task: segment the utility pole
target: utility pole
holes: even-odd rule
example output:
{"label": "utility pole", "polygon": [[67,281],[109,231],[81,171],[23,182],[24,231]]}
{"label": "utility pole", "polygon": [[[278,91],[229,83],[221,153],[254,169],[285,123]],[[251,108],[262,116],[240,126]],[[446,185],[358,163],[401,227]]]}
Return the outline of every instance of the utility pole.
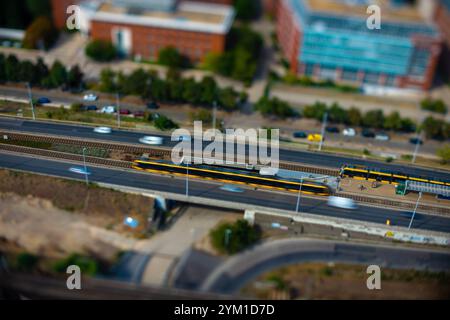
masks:
{"label": "utility pole", "polygon": [[325,131],[327,122],[328,114],[329,113],[325,112],[323,117],[323,121],[321,133],[321,140],[319,145],[319,149],[317,150],[321,151],[324,139]]}
{"label": "utility pole", "polygon": [[413,155],[412,161],[413,165],[415,163],[418,152],[420,146],[421,138],[421,131],[419,131],[416,138],[417,140],[415,146],[414,154]]}
{"label": "utility pole", "polygon": [[228,228],[225,231],[225,244],[226,248],[228,248],[230,240],[231,234],[232,234],[232,230]]}
{"label": "utility pole", "polygon": [[[186,178],[185,182],[186,196],[188,199],[189,195],[189,164],[187,160],[186,161]],[[184,155],[181,160],[181,163],[184,163],[186,158]]]}
{"label": "utility pole", "polygon": [[83,157],[84,169],[86,185],[88,186],[89,184],[88,177],[88,173],[86,164],[85,153],[86,149],[84,146],[82,150],[83,154]]}
{"label": "utility pole", "polygon": [[35,120],[35,116],[34,105],[32,99],[31,87],[29,81],[27,84],[29,98],[31,107],[33,120]]}
{"label": "utility pole", "polygon": [[213,129],[216,129],[216,118],[217,104],[216,100],[214,100],[213,105],[213,124],[212,122]]}
{"label": "utility pole", "polygon": [[417,208],[418,208],[419,202],[422,196],[422,192],[419,192],[419,196],[416,203],[414,211],[409,224],[408,229],[410,229],[412,225],[416,212]]}
{"label": "utility pole", "polygon": [[120,99],[118,91],[116,94],[117,113],[117,119],[118,127],[119,129],[121,125],[120,118]]}
{"label": "utility pole", "polygon": [[299,212],[300,201],[301,193],[303,182],[303,177],[301,177],[300,181],[300,185],[297,199],[296,208],[296,214],[300,213]]}

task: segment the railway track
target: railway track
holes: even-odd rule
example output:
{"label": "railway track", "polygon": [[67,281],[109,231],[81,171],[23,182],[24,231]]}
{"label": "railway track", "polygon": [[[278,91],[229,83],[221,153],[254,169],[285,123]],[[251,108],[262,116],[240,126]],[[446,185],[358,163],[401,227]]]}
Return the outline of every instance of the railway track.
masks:
{"label": "railway track", "polygon": [[[83,140],[71,138],[48,135],[40,135],[4,130],[0,130],[0,137],[6,137],[10,140],[17,141],[41,142],[63,144],[68,145],[76,145],[82,147],[102,148],[103,149],[121,151],[121,152],[137,154],[147,154],[151,157],[167,159],[170,159],[171,153],[170,149],[162,147],[150,147],[137,144],[131,144],[115,142],[113,143],[99,140],[83,139]],[[332,176],[338,176],[339,172],[335,169],[319,167],[314,167],[288,162],[280,162],[280,168],[282,169],[305,172],[309,173]]]}
{"label": "railway track", "polygon": [[[72,161],[83,162],[83,156],[81,155],[49,150],[13,145],[0,143],[0,150],[11,152],[34,155],[44,157]],[[392,207],[398,209],[402,209],[410,211],[414,209],[415,203],[409,202],[402,202],[388,199],[362,196],[344,193],[337,193],[336,195],[352,199],[358,202],[370,205],[374,205]],[[86,158],[86,162],[97,165],[115,168],[132,169],[132,162],[126,161],[100,158],[88,156]],[[450,216],[450,208],[425,204],[421,204],[417,207],[419,211],[446,216]]]}

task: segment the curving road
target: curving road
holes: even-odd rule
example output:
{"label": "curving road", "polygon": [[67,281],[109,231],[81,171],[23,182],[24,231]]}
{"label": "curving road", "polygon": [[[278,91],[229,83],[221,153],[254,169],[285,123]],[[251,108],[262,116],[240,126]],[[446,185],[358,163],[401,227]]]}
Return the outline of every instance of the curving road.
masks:
{"label": "curving road", "polygon": [[[189,183],[189,195],[244,204],[250,209],[255,206],[263,206],[269,209],[271,208],[295,211],[297,195],[293,193],[276,192],[269,190],[256,190],[244,187],[244,193],[235,193],[219,189],[222,185],[216,182],[195,180],[191,179]],[[91,174],[88,179],[93,182],[98,182],[172,193],[185,194],[185,179],[128,170],[120,170],[108,168],[90,167]],[[399,211],[390,209],[366,206],[361,206],[355,211],[343,209],[338,209],[327,206],[326,200],[309,198],[302,196],[300,204],[300,211],[311,214],[383,224],[389,219],[392,225],[407,227],[411,218],[411,212]],[[84,176],[68,171],[75,164],[59,161],[36,158],[30,156],[0,152],[0,168],[16,169],[74,179],[84,180]],[[450,233],[450,218],[428,215],[417,213],[414,219],[413,228],[437,231]]]}
{"label": "curving road", "polygon": [[[450,171],[442,171],[413,166],[394,164],[344,156],[315,152],[280,149],[280,160],[285,161],[301,163],[316,166],[335,168],[339,168],[344,164],[353,164],[366,166],[391,171],[398,171],[403,173],[429,177],[434,179],[450,181]],[[111,135],[104,135],[93,132],[92,127],[56,123],[39,121],[33,121],[0,117],[0,129],[7,129],[42,134],[49,134],[81,138],[99,139],[125,143],[139,143],[139,139],[146,133],[132,131],[115,130]],[[170,136],[159,135],[155,134],[164,138],[166,147],[173,147],[177,142],[170,141]]]}
{"label": "curving road", "polygon": [[221,293],[235,293],[247,283],[262,273],[284,265],[308,262],[336,262],[369,265],[375,264],[383,268],[399,268],[425,270],[450,270],[450,251],[432,251],[428,250],[370,245],[366,245],[338,242],[316,240],[294,239],[285,239],[265,243],[231,258],[211,272],[202,285],[200,290]]}

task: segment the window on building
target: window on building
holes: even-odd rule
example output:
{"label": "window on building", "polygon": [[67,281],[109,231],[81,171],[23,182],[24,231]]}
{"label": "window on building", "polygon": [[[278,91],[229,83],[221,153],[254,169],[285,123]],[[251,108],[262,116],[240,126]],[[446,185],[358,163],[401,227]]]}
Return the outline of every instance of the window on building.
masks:
{"label": "window on building", "polygon": [[358,72],[356,69],[344,68],[342,74],[342,80],[351,81],[357,81],[358,79]]}
{"label": "window on building", "polygon": [[394,75],[387,75],[386,77],[385,86],[391,87],[395,87],[397,83],[397,77]]}
{"label": "window on building", "polygon": [[306,64],[305,67],[305,75],[308,76],[313,76],[314,74],[314,65],[312,64]]}
{"label": "window on building", "polygon": [[363,82],[369,84],[378,84],[379,82],[379,78],[381,76],[377,73],[367,72],[364,77],[364,78]]}

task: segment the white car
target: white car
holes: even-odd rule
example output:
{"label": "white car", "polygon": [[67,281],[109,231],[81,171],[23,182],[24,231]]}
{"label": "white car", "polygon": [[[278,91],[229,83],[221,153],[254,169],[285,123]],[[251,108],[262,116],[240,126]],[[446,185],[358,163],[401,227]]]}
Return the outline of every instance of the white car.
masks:
{"label": "white car", "polygon": [[378,133],[377,135],[376,133],[375,140],[384,141],[389,141],[390,139],[389,135],[388,135],[384,133]]}
{"label": "white car", "polygon": [[339,208],[344,209],[348,209],[352,210],[357,209],[357,206],[355,202],[351,199],[341,197],[331,196],[328,199],[328,205],[330,206]]}
{"label": "white car", "polygon": [[116,107],[114,106],[106,106],[102,108],[100,112],[102,113],[111,114],[112,114],[116,112]]}
{"label": "white car", "polygon": [[141,143],[151,145],[159,145],[163,144],[163,138],[154,136],[145,136],[139,139],[140,144]]}
{"label": "white car", "polygon": [[98,100],[98,96],[94,94],[90,93],[90,94],[83,95],[85,96],[83,97],[84,101],[87,101],[92,102]]}
{"label": "white car", "polygon": [[112,131],[112,129],[108,127],[96,127],[95,129],[94,127],[94,132],[104,134],[110,134]]}
{"label": "white car", "polygon": [[355,129],[351,128],[345,128],[343,131],[343,135],[345,136],[352,137],[356,136],[356,132]]}

